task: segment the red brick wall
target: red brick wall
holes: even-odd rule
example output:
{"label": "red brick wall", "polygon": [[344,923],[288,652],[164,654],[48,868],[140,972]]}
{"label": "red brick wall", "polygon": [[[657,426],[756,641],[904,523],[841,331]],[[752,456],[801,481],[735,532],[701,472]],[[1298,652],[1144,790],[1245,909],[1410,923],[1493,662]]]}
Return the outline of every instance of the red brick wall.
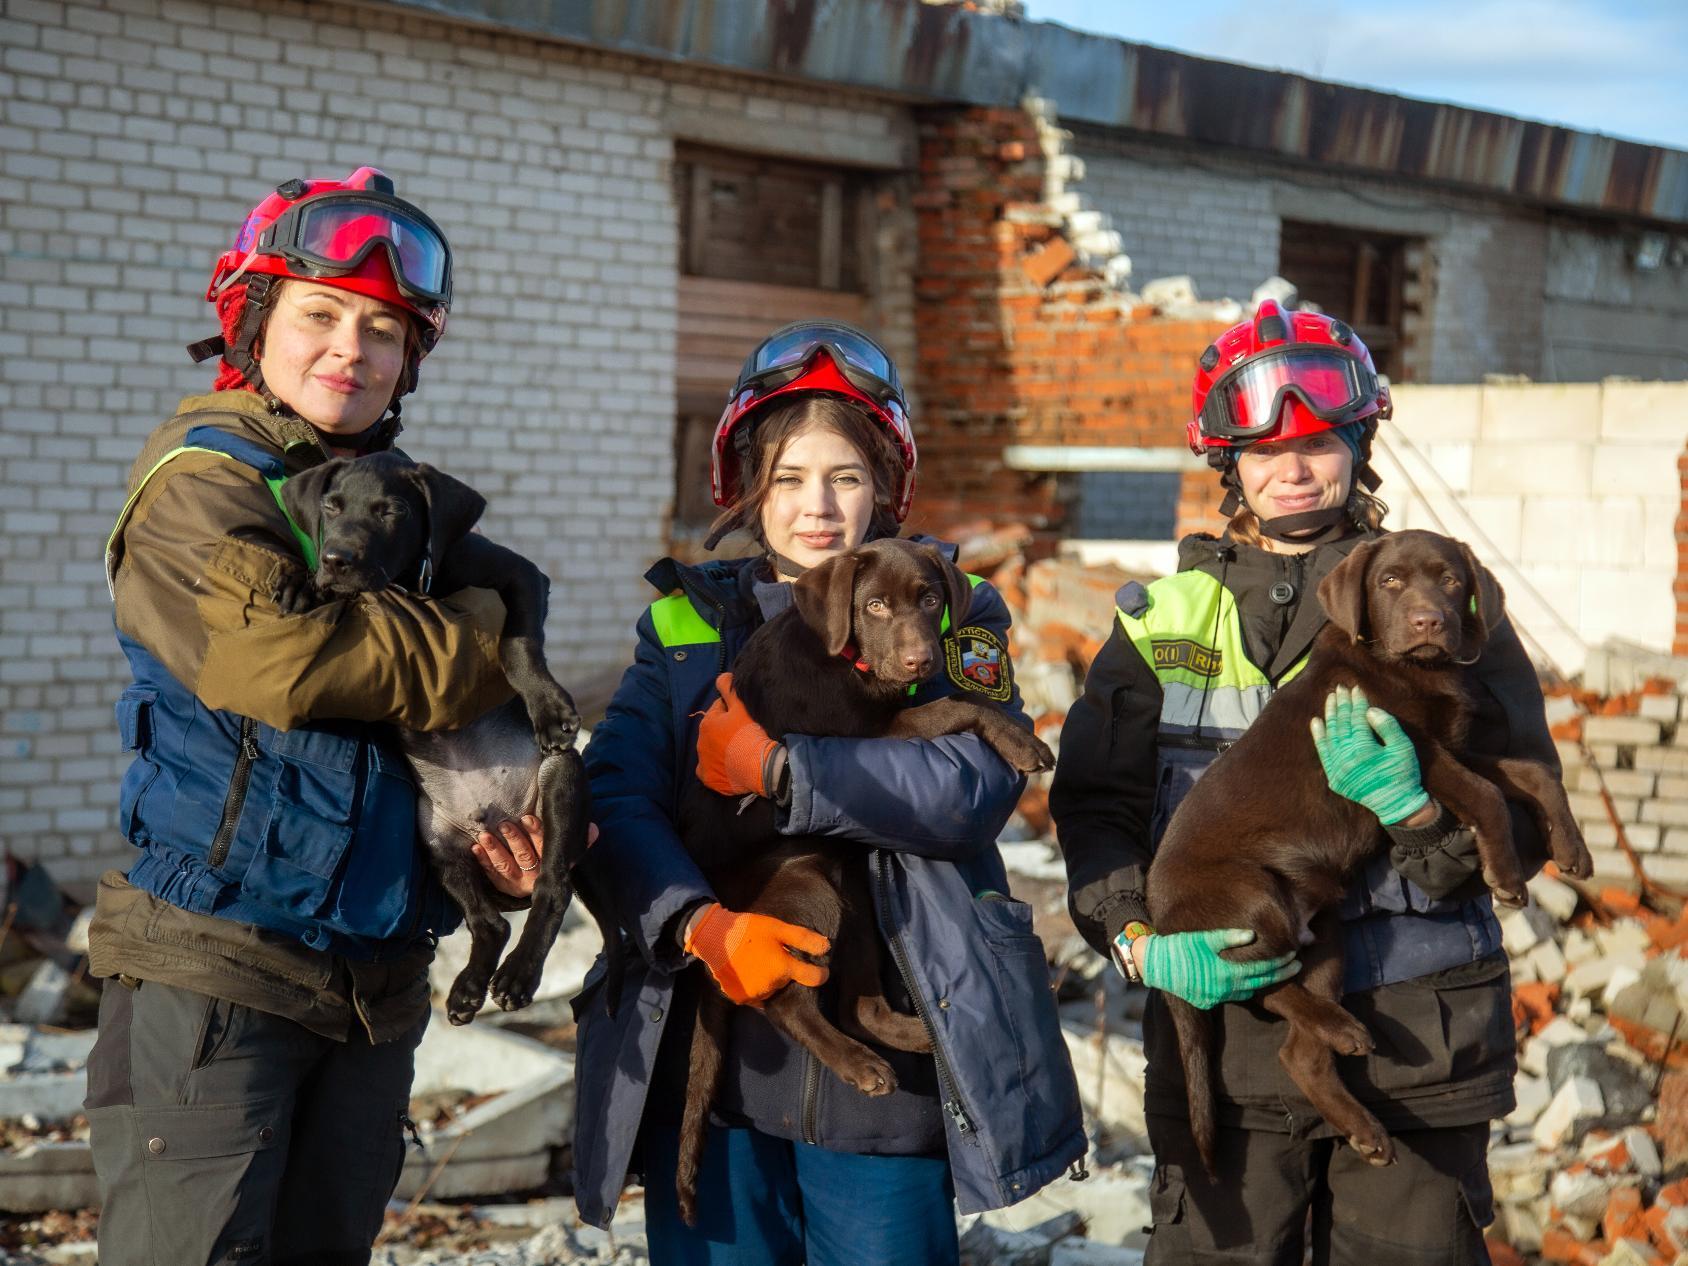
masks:
{"label": "red brick wall", "polygon": [[1008,444],[1182,447],[1195,359],[1224,323],[1162,320],[1150,307],[1128,305],[1097,271],[1078,262],[1043,194],[1043,159],[1033,118],[1018,110],[973,109],[930,113],[921,124],[920,187],[914,200],[919,220],[920,263],[915,286],[921,416],[917,421],[921,456],[920,489],[911,526],[931,532],[967,520],[1023,521],[1047,541],[1060,533],[1063,515],[1052,476],[1005,468],[1001,452]]}
{"label": "red brick wall", "polygon": [[1688,655],[1688,449],[1678,459],[1680,490],[1680,511],[1675,523],[1675,535],[1678,553],[1678,564],[1673,589],[1676,608],[1676,621],[1672,652],[1676,655]]}

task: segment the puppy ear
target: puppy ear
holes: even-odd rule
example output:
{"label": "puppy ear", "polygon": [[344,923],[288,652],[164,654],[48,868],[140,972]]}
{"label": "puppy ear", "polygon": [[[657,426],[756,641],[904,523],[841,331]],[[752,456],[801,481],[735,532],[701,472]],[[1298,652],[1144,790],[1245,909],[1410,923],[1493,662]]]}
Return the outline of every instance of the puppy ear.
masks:
{"label": "puppy ear", "polygon": [[320,544],[322,537],[322,502],[337,476],[351,461],[347,458],[333,458],[287,479],[281,486],[281,502],[296,527],[312,541]]}
{"label": "puppy ear", "polygon": [[1377,542],[1368,541],[1359,545],[1320,582],[1317,595],[1331,622],[1348,634],[1353,641],[1362,641],[1366,635],[1366,577]]}
{"label": "puppy ear", "polygon": [[946,558],[934,547],[929,547],[935,556],[943,578],[943,585],[949,618],[948,628],[952,632],[961,628],[971,604],[972,586],[966,574],[957,566]]}
{"label": "puppy ear", "polygon": [[807,570],[793,582],[793,600],[802,620],[824,644],[829,655],[839,655],[851,639],[855,582],[860,562],[859,556],[852,552],[837,556]]}
{"label": "puppy ear", "polygon": [[410,473],[421,492],[427,509],[429,557],[434,568],[439,568],[442,559],[453,544],[467,535],[484,511],[486,504],[484,497],[466,484],[427,464],[418,463]]}
{"label": "puppy ear", "polygon": [[1461,542],[1459,547],[1469,580],[1471,593],[1471,613],[1485,635],[1497,627],[1504,613],[1504,593],[1495,576],[1478,561],[1469,546]]}

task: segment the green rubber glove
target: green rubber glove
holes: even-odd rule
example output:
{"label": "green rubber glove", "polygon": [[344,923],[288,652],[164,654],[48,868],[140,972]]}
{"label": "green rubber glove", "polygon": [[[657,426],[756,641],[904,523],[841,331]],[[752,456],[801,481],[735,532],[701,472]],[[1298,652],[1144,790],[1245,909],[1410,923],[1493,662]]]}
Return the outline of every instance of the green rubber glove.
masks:
{"label": "green rubber glove", "polygon": [[1424,807],[1431,799],[1423,787],[1419,763],[1411,740],[1391,713],[1369,705],[1360,688],[1336,687],[1326,699],[1324,719],[1314,718],[1309,728],[1331,790],[1369,809],[1384,825],[1396,824]]}
{"label": "green rubber glove", "polygon": [[1219,956],[1222,949],[1249,944],[1255,940],[1254,930],[1233,928],[1186,933],[1152,934],[1146,937],[1143,977],[1145,985],[1174,994],[1204,1011],[1220,1003],[1244,1001],[1258,991],[1297,974],[1301,965],[1292,953],[1269,959],[1235,962]]}

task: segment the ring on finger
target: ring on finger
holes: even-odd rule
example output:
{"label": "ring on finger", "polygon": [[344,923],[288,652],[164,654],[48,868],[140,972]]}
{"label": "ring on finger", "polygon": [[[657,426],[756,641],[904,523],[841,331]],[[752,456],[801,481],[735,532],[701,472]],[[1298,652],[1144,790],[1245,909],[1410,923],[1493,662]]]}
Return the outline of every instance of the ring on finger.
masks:
{"label": "ring on finger", "polygon": [[539,869],[539,862],[537,861],[531,866],[523,866],[518,862],[518,869],[524,872],[530,872]]}

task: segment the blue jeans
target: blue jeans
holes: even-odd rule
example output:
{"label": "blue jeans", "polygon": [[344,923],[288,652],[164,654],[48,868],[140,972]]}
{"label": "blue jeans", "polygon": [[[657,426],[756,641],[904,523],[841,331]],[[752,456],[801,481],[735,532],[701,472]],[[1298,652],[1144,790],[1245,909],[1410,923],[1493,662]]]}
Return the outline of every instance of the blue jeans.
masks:
{"label": "blue jeans", "polygon": [[953,1266],[959,1261],[951,1176],[946,1158],[865,1155],[832,1151],[746,1129],[710,1128],[699,1178],[697,1228],[687,1227],[679,1216],[675,1191],[678,1139],[674,1130],[648,1129],[643,1139],[646,1173],[646,1226],[652,1266]]}

